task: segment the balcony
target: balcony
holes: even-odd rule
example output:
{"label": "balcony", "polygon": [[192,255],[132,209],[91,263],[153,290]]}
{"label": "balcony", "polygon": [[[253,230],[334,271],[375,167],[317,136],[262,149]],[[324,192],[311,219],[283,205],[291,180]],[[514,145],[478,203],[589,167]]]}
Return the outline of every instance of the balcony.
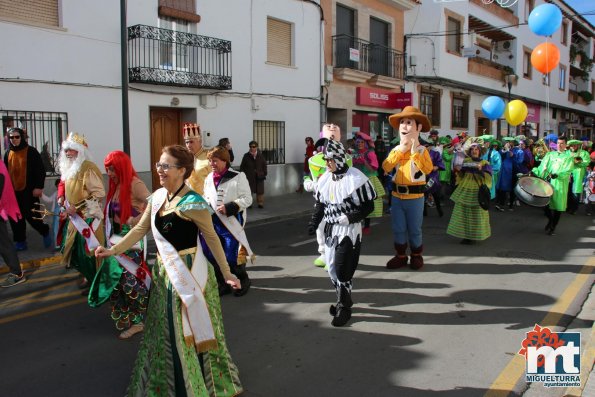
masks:
{"label": "balcony", "polygon": [[128,72],[130,82],[199,88],[219,89],[223,90],[232,88],[231,67],[231,42],[215,38],[180,32],[143,25],[136,25],[128,28]]}
{"label": "balcony", "polygon": [[506,66],[484,58],[477,57],[475,58],[468,58],[468,73],[470,73],[490,78],[496,80],[502,81],[505,74]]}
{"label": "balcony", "polygon": [[[346,69],[363,72],[359,74],[362,81],[370,79],[372,84],[390,88],[398,85],[395,80],[402,80],[404,75],[403,53],[394,49],[359,39],[346,35],[333,36],[333,66],[337,69]],[[358,75],[347,70],[345,73],[339,73],[339,77],[346,76],[344,77]],[[355,81],[350,77],[347,79]]]}

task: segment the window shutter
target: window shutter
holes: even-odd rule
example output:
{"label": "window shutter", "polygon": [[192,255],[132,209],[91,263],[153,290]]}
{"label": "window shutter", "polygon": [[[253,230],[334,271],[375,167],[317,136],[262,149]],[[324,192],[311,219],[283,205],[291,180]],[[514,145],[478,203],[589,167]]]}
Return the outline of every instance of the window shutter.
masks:
{"label": "window shutter", "polygon": [[267,18],[267,61],[273,63],[285,65],[291,65],[291,42],[292,44],[291,35],[291,24],[270,18]]}
{"label": "window shutter", "polygon": [[185,20],[190,22],[199,23],[201,18],[200,15],[196,14],[196,7],[195,0],[159,0],[159,4],[158,11],[159,16],[164,16]]}
{"label": "window shutter", "polygon": [[58,6],[58,0],[32,0],[26,1],[0,0],[0,15],[7,18],[25,21],[31,23],[52,26],[59,26]]}

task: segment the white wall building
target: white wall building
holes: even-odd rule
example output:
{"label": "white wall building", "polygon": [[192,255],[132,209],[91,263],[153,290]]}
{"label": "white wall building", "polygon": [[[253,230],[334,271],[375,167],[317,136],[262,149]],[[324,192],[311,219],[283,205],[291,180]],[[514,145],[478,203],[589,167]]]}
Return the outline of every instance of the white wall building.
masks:
{"label": "white wall building", "polygon": [[[182,142],[181,127],[184,122],[196,122],[201,125],[206,146],[215,146],[220,138],[227,137],[231,140],[235,155],[234,165],[238,166],[250,140],[256,139],[269,159],[269,175],[265,194],[272,195],[289,192],[297,186],[305,151],[304,138],[320,129],[321,48],[321,15],[317,2],[278,1],[266,0],[201,1],[198,8],[195,0],[127,0],[129,91],[129,124],[131,157],[136,168],[148,182],[153,164],[163,145]],[[20,124],[29,131],[29,143],[41,150],[46,141],[50,156],[56,158],[61,141],[69,130],[85,134],[96,163],[103,169],[102,160],[109,151],[123,149],[122,97],[120,27],[120,1],[46,0],[38,2],[3,2],[0,11],[0,35],[3,39],[3,56],[0,62],[0,113],[3,131],[10,125]]]}
{"label": "white wall building", "polygon": [[531,66],[530,57],[534,48],[547,38],[533,34],[526,23],[531,10],[544,2],[540,0],[520,0],[509,7],[501,7],[497,1],[486,4],[481,0],[464,0],[451,2],[424,2],[416,9],[407,12],[405,23],[407,66],[406,70],[407,90],[413,92],[414,103],[432,119],[434,128],[444,135],[467,130],[473,136],[485,133],[508,135],[509,125],[504,119],[491,122],[485,118],[481,110],[482,101],[488,96],[496,95],[508,100],[509,92],[506,75],[510,84],[510,99],[520,99],[528,105],[529,113],[526,122],[517,127],[510,127],[510,135],[522,134],[542,137],[549,132],[566,133],[578,138],[584,136],[593,138],[593,117],[595,102],[582,100],[595,92],[595,71],[581,71],[578,56],[571,60],[571,47],[578,48],[592,60],[594,55],[595,29],[561,0],[552,1],[561,8],[564,16],[561,28],[548,39],[561,51],[560,64],[546,77]]}

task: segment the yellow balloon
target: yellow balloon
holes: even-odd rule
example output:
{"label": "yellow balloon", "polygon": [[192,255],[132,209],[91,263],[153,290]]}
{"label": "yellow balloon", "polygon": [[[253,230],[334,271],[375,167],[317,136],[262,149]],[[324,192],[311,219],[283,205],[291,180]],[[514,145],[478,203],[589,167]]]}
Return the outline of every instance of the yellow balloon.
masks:
{"label": "yellow balloon", "polygon": [[512,126],[516,126],[524,122],[528,114],[528,109],[526,105],[523,101],[519,100],[513,100],[508,103],[505,109],[504,115],[507,122]]}

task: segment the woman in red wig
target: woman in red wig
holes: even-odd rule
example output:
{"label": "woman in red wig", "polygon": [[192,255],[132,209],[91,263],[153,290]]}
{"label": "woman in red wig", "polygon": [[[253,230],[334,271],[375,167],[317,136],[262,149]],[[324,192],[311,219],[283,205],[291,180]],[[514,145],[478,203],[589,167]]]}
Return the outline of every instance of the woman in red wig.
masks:
{"label": "woman in red wig", "polygon": [[[119,339],[127,339],[144,329],[144,318],[148,302],[151,277],[145,260],[144,243],[142,241],[123,254],[117,256],[105,258],[92,286],[89,296],[89,303],[93,308],[109,300],[112,307],[111,317],[115,322],[116,327],[120,332]],[[135,171],[128,155],[121,151],[113,151],[108,154],[104,160],[105,169],[109,179],[109,186],[104,213],[106,238],[108,247],[118,242],[137,223],[146,207],[150,193]]]}

